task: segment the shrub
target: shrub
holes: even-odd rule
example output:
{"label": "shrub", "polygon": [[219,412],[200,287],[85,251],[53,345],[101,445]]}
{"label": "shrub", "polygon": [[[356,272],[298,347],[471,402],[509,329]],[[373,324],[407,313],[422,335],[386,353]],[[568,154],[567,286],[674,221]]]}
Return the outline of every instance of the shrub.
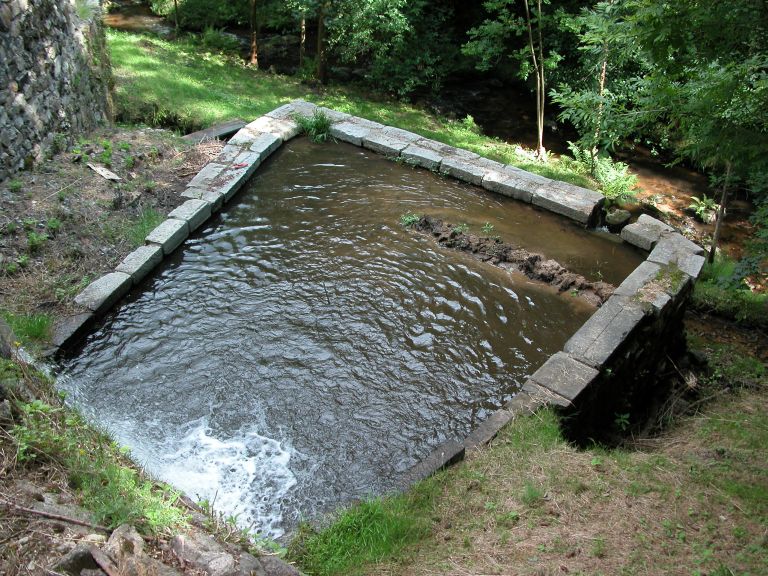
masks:
{"label": "shrub", "polygon": [[569,150],[573,156],[572,160],[563,158],[570,169],[585,175],[591,175],[600,186],[600,190],[605,197],[607,206],[635,200],[636,195],[637,177],[629,172],[629,167],[621,162],[617,162],[606,156],[594,156],[588,150],[580,148],[573,142],[569,142]]}
{"label": "shrub", "polygon": [[294,119],[299,126],[303,133],[307,134],[311,141],[316,142],[326,142],[330,136],[330,132],[331,122],[329,117],[321,111],[316,110],[312,117],[306,117],[299,114],[294,114]]}

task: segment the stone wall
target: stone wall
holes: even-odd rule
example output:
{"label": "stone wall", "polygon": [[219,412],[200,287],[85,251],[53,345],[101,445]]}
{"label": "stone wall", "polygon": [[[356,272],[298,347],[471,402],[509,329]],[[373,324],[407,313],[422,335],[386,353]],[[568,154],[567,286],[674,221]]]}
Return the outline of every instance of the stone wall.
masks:
{"label": "stone wall", "polygon": [[47,153],[65,145],[75,135],[88,131],[110,120],[111,110],[110,94],[111,74],[107,55],[99,0],[0,0],[0,182],[21,170],[30,167]]}

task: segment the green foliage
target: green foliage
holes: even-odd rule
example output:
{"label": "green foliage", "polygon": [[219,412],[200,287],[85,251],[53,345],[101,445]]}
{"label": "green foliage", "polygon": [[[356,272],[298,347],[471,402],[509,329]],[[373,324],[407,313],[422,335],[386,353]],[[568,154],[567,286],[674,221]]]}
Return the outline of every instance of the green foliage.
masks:
{"label": "green foliage", "polygon": [[236,52],[240,47],[240,43],[237,37],[222,30],[207,26],[200,36],[196,37],[196,41],[206,48],[223,52]]}
{"label": "green foliage", "polygon": [[419,222],[421,216],[411,212],[408,212],[400,216],[400,223],[406,227],[410,227],[414,225]]}
{"label": "green foliage", "polygon": [[13,179],[8,182],[8,190],[13,193],[17,193],[21,191],[23,187],[23,182],[19,179]]}
{"label": "green foliage", "polygon": [[47,220],[46,225],[47,230],[54,234],[58,233],[60,231],[62,224],[58,218],[52,217]]}
{"label": "green foliage", "polygon": [[744,325],[763,327],[768,326],[768,294],[752,292],[745,283],[738,263],[722,255],[718,255],[713,263],[705,265],[695,286],[692,298],[692,305],[697,309],[731,318]]}
{"label": "green foliage", "polygon": [[312,142],[321,143],[327,141],[330,136],[331,120],[324,112],[316,110],[311,118],[298,114],[294,114],[294,119],[299,126],[302,132],[307,134]]}
{"label": "green foliage", "polygon": [[181,510],[173,505],[179,495],[166,487],[153,484],[124,462],[124,457],[114,443],[92,429],[76,414],[62,407],[54,406],[39,399],[17,405],[20,413],[20,420],[10,431],[16,445],[16,460],[22,464],[45,461],[58,463],[68,472],[71,486],[76,489],[82,498],[84,506],[93,512],[98,522],[113,527],[126,523],[131,523],[146,531],[155,532],[178,526],[187,520]]}
{"label": "green foliage", "polygon": [[18,340],[27,346],[35,347],[47,341],[50,336],[50,331],[52,324],[52,316],[45,314],[16,314],[9,311],[0,312]]}
{"label": "green foliage", "polygon": [[107,167],[111,167],[112,163],[113,151],[112,143],[108,140],[102,140],[101,142],[102,150],[96,158]]}
{"label": "green foliage", "polygon": [[520,495],[520,500],[527,506],[531,507],[539,505],[543,500],[545,496],[544,490],[538,485],[530,481],[526,481]]}
{"label": "green foliage", "polygon": [[459,234],[463,234],[467,233],[469,229],[469,225],[466,223],[460,223],[456,225],[452,228],[452,232]]}
{"label": "green foliage", "polygon": [[580,148],[575,143],[569,142],[569,148],[574,160],[565,159],[566,165],[573,170],[585,174],[592,174],[600,186],[600,190],[606,198],[607,205],[633,201],[636,195],[637,176],[629,172],[629,168],[625,163],[613,161],[609,156],[600,156]]}
{"label": "green foliage", "polygon": [[433,507],[440,480],[433,477],[413,487],[408,493],[396,496],[365,501],[342,512],[328,528],[318,532],[304,524],[289,547],[289,558],[296,561],[309,573],[319,576],[359,573],[363,564],[382,561],[392,557],[429,533],[429,513]]}
{"label": "green foliage", "polygon": [[126,232],[126,236],[130,243],[135,247],[143,245],[145,240],[146,236],[164,220],[163,216],[154,208],[143,208],[138,217],[128,228]]}
{"label": "green foliage", "polygon": [[719,205],[714,199],[710,198],[706,195],[704,195],[700,198],[694,196],[690,197],[692,201],[688,208],[694,212],[701,222],[708,222],[711,214],[719,209]]}
{"label": "green foliage", "polygon": [[482,230],[483,234],[488,235],[489,235],[493,234],[494,230],[494,225],[489,223],[490,222],[485,222],[483,226],[482,225]]}
{"label": "green foliage", "polygon": [[38,233],[30,230],[27,234],[27,243],[28,249],[30,253],[35,253],[39,251],[44,245],[47,240],[48,240],[48,236],[44,233]]}

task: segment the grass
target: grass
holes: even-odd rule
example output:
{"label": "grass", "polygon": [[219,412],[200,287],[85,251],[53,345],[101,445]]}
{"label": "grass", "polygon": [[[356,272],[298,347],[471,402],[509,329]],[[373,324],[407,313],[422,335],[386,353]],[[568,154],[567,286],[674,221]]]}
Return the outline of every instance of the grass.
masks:
{"label": "grass", "polygon": [[517,151],[514,145],[481,135],[471,121],[443,119],[407,103],[388,101],[352,88],[331,86],[318,92],[300,83],[299,79],[253,70],[237,60],[215,52],[200,52],[200,46],[184,40],[173,42],[154,37],[125,32],[107,31],[116,86],[117,117],[119,121],[165,126],[188,132],[235,118],[252,119],[294,99],[303,99],[331,108],[403,129],[553,178],[592,188],[596,185],[591,179],[557,160],[540,163]]}
{"label": "grass", "polygon": [[[45,377],[27,366],[16,364],[14,371],[24,377],[33,390],[43,391],[44,399],[15,402],[15,424],[10,430],[10,436],[15,444],[15,467],[53,466],[62,468],[67,477],[69,486],[76,490],[84,506],[92,512],[97,523],[114,528],[124,523],[131,523],[146,533],[159,533],[178,527],[186,522],[186,515],[175,504],[178,494],[165,485],[154,482],[144,476],[129,463],[124,452],[104,433],[86,424],[78,414],[63,406],[58,398],[52,394],[51,384]],[[4,372],[12,369],[5,365]]]}
{"label": "grass", "polygon": [[27,347],[31,348],[35,348],[48,341],[53,320],[50,315],[39,313],[16,314],[9,311],[0,311],[0,313],[13,332],[18,341]]}
{"label": "grass", "polygon": [[294,119],[302,131],[314,142],[319,143],[327,141],[330,136],[331,120],[325,113],[316,110],[311,118],[303,116],[299,114],[295,115]]}
{"label": "grass", "polygon": [[165,219],[158,211],[153,208],[144,208],[140,213],[135,221],[129,225],[125,233],[132,246],[137,247],[143,245],[148,234]]}
{"label": "grass", "polygon": [[712,369],[700,375],[703,394],[718,397],[704,411],[680,418],[665,435],[636,447],[576,449],[562,438],[557,413],[547,410],[520,417],[504,428],[490,447],[469,454],[466,461],[437,475],[428,507],[401,507],[420,528],[406,544],[384,554],[366,554],[369,531],[379,532],[379,516],[394,500],[377,501],[374,514],[367,507],[350,510],[357,523],[342,513],[337,523],[313,536],[327,552],[345,555],[344,564],[324,564],[313,554],[300,556],[301,566],[308,574],[439,574],[643,574],[765,574],[768,560],[764,552],[765,519],[768,513],[768,372],[763,364],[734,346],[706,345]]}

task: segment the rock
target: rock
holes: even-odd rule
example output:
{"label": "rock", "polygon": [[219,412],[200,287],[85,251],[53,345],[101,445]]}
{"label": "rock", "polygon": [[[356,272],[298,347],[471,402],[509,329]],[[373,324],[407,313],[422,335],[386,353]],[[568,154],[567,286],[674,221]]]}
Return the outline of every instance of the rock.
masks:
{"label": "rock", "polygon": [[13,421],[10,403],[8,399],[0,401],[0,426],[12,423]]}
{"label": "rock", "polygon": [[618,233],[628,223],[631,218],[631,214],[629,211],[621,209],[616,209],[611,211],[606,215],[605,220],[608,229],[613,233]]}
{"label": "rock", "polygon": [[71,576],[80,576],[82,570],[101,570],[94,559],[87,545],[78,545],[71,551],[62,558],[50,569],[54,572]]}
{"label": "rock", "polygon": [[260,558],[260,562],[264,569],[266,576],[301,576],[301,573],[293,566],[274,556],[264,556]]}
{"label": "rock", "polygon": [[125,524],[119,527],[113,532],[104,548],[105,552],[111,556],[118,563],[131,556],[138,556],[143,553],[144,541],[133,526]]}
{"label": "rock", "polygon": [[199,533],[176,535],[171,542],[171,549],[182,562],[204,572],[209,576],[233,576],[237,574],[235,558],[230,554],[210,536]]}
{"label": "rock", "polygon": [[0,357],[5,358],[12,358],[14,335],[7,323],[0,317]]}
{"label": "rock", "polygon": [[239,576],[268,576],[263,567],[261,561],[250,554],[243,552],[240,557],[239,564]]}

